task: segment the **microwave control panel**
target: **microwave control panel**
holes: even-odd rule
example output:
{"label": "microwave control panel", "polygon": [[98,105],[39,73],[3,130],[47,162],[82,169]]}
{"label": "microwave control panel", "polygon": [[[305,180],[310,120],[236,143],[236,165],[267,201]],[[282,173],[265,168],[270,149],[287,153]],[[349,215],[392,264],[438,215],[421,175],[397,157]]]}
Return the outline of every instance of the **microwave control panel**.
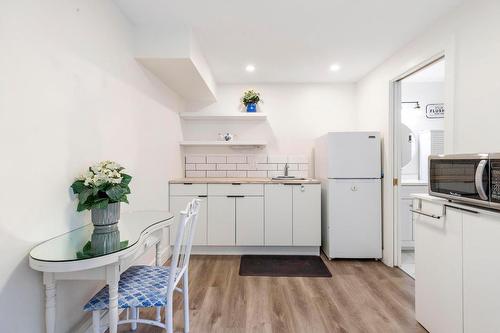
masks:
{"label": "microwave control panel", "polygon": [[490,171],[491,183],[490,187],[491,193],[491,200],[494,201],[500,201],[500,160],[495,160],[497,161],[491,161],[491,167]]}

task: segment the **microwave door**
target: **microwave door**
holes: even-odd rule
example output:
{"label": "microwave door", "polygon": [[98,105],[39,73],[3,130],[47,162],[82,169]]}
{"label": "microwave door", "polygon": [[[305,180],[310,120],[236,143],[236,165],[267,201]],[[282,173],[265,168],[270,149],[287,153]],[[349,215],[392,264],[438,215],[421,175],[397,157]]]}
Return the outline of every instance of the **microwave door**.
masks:
{"label": "microwave door", "polygon": [[488,167],[488,161],[483,159],[431,159],[429,167],[430,192],[435,195],[450,198],[455,198],[466,201],[472,200],[477,201],[488,200],[488,182],[489,178]]}

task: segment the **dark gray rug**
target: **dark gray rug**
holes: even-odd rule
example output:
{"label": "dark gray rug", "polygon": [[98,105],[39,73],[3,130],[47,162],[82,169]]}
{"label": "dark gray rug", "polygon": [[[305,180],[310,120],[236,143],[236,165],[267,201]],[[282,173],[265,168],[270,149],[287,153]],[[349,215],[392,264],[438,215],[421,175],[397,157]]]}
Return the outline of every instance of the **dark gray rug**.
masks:
{"label": "dark gray rug", "polygon": [[282,277],[332,277],[332,275],[321,258],[320,256],[272,255],[243,255],[241,258],[239,276],[259,276]]}

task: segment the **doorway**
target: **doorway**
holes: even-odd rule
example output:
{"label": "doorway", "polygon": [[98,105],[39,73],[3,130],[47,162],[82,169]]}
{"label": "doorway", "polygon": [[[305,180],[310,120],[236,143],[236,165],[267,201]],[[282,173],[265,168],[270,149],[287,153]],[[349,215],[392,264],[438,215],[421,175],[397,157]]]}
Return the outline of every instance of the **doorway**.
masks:
{"label": "doorway", "polygon": [[395,208],[397,224],[396,244],[397,248],[397,266],[410,276],[415,278],[415,247],[413,209],[413,200],[410,194],[421,193],[428,193],[428,155],[444,154],[444,136],[445,67],[445,58],[441,57],[424,66],[395,82],[397,87],[395,117],[395,177],[399,180],[397,184],[397,195],[395,199]]}

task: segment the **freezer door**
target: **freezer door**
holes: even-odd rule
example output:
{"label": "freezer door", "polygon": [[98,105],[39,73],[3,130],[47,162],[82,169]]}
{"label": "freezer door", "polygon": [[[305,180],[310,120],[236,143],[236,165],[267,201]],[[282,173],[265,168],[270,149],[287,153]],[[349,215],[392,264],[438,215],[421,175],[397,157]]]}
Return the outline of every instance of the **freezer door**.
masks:
{"label": "freezer door", "polygon": [[378,132],[333,132],[328,134],[328,178],[381,178],[381,158],[380,135]]}
{"label": "freezer door", "polygon": [[332,258],[382,258],[382,252],[381,199],[381,179],[368,179],[366,180],[329,180],[329,187],[330,233],[330,249],[329,253]]}

